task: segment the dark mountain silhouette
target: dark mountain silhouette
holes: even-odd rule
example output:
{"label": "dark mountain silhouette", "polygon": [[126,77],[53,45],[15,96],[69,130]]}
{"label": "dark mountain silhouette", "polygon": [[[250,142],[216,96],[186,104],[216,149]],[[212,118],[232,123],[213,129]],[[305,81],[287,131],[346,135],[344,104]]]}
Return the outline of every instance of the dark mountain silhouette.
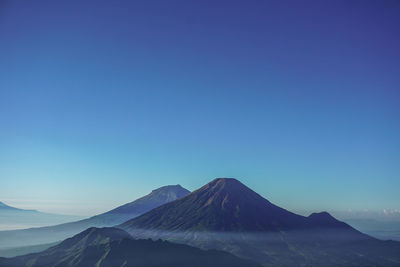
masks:
{"label": "dark mountain silhouette", "polygon": [[314,227],[320,226],[321,227],[334,227],[347,228],[351,229],[351,227],[347,224],[336,219],[327,212],[321,212],[319,213],[312,213],[308,218]]}
{"label": "dark mountain silhouette", "polygon": [[100,227],[113,226],[122,223],[127,220],[138,216],[154,208],[185,196],[191,192],[178,185],[169,185],[153,190],[150,194],[124,205],[102,214],[86,219],[74,222],[45,227],[7,231],[0,231],[0,248],[13,247],[29,246],[41,244],[52,243],[76,234],[90,227]]}
{"label": "dark mountain silhouette", "polygon": [[327,212],[315,213],[307,217],[298,215],[276,206],[253,191],[234,178],[220,178],[213,181],[179,200],[166,204],[136,218],[128,221],[119,226],[138,238],[144,238],[163,239],[199,247],[225,250],[241,257],[252,259],[264,264],[290,266],[305,265],[344,266],[353,265],[383,265],[388,266],[400,264],[400,243],[394,242],[386,242],[375,239],[356,230],[347,224],[335,219]]}
{"label": "dark mountain silhouette", "polygon": [[161,206],[151,212],[123,224],[121,228],[156,228],[160,230],[173,230],[220,231],[235,232],[242,231],[246,232],[296,230],[300,230],[318,226],[323,227],[334,227],[350,229],[351,227],[346,224],[336,220],[327,213],[314,214],[307,218],[288,211],[273,204],[250,189],[237,180],[232,178],[220,178],[213,181],[190,194],[181,200]]}
{"label": "dark mountain silhouette", "polygon": [[120,229],[114,228],[96,228],[92,227],[72,237],[65,240],[59,244],[40,253],[31,254],[8,259],[0,259],[0,265],[5,267],[10,266],[28,266],[32,267],[41,266],[74,266],[79,267],[96,266],[100,267],[107,266],[111,267],[122,266],[197,266],[201,267],[206,266],[247,266],[251,267],[260,266],[255,263],[248,260],[244,260],[225,252],[217,251],[213,250],[207,251],[185,245],[175,244],[165,241],[139,240],[135,240],[126,232]]}

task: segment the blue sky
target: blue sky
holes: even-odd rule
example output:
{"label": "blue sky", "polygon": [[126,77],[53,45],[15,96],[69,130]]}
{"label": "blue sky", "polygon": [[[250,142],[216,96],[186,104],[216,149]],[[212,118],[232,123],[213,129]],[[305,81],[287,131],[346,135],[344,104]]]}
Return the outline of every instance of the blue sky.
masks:
{"label": "blue sky", "polygon": [[399,209],[400,167],[400,87],[400,2],[394,1],[92,1],[1,1],[0,10],[0,201],[17,206],[69,214],[92,215],[130,201],[162,185],[179,183],[190,190],[196,189],[216,177],[236,177],[271,201],[291,210],[370,210]]}

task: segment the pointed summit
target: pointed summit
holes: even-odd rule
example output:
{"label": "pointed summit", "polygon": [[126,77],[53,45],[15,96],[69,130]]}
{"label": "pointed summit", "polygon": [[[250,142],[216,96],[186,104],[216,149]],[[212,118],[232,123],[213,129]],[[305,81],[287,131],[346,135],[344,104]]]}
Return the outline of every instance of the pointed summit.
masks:
{"label": "pointed summit", "polygon": [[240,182],[240,181],[235,178],[215,178],[215,179],[208,183],[206,186],[208,185],[211,186],[236,186],[246,186]]}
{"label": "pointed summit", "polygon": [[270,202],[259,195],[243,184],[238,180],[234,178],[217,178],[194,192],[197,202],[201,202],[203,206],[211,206],[217,209],[221,209],[227,211],[230,209],[235,213],[237,218],[242,213],[246,212],[244,208],[249,209],[254,206],[261,205],[267,205],[274,209],[277,206],[273,206]]}
{"label": "pointed summit", "polygon": [[332,220],[336,220],[332,215],[325,211],[321,211],[323,212],[318,212],[310,214],[309,217],[309,218],[322,220],[326,220],[330,221]]}
{"label": "pointed summit", "polygon": [[217,178],[212,181],[199,189],[197,190],[200,191],[208,191],[211,193],[218,193],[223,192],[231,194],[241,193],[251,191],[248,187],[243,184],[238,180],[234,178]]}
{"label": "pointed summit", "polygon": [[234,178],[217,178],[204,186],[185,197],[157,208],[139,217],[122,224],[122,229],[143,228],[165,229],[179,231],[195,230],[206,231],[278,231],[286,229],[299,228],[303,227],[305,223],[304,217],[294,214],[271,203]]}
{"label": "pointed summit", "polygon": [[[137,238],[163,239],[198,247],[205,249],[218,249],[227,251],[241,257],[253,259],[268,266],[326,265],[333,266],[341,265],[345,266],[368,262],[373,256],[366,260],[359,256],[343,259],[346,249],[338,254],[337,248],[341,249],[350,244],[353,249],[357,249],[357,255],[367,255],[371,252],[368,246],[364,246],[365,242],[376,242],[373,238],[359,232],[348,225],[335,219],[328,212],[316,213],[306,217],[295,214],[273,204],[234,178],[217,178],[183,198],[161,206],[118,226]],[[353,244],[362,244],[359,248]],[[389,255],[397,255],[390,251]]]}
{"label": "pointed summit", "polygon": [[183,197],[189,194],[191,192],[189,191],[178,184],[179,185],[169,185],[161,187],[152,191],[148,196],[163,198],[164,202],[169,202]]}

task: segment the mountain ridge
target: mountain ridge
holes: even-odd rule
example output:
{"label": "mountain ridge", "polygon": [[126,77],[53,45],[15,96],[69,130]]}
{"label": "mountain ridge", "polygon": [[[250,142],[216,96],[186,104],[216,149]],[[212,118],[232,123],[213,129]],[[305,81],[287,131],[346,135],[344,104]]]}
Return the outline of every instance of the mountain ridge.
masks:
{"label": "mountain ridge", "polygon": [[126,232],[120,229],[109,227],[101,228],[91,227],[74,236],[63,241],[59,244],[39,253],[30,254],[7,259],[0,259],[0,265],[6,267],[24,266],[29,265],[30,267],[49,266],[69,266],[80,267],[93,266],[104,267],[127,266],[151,266],[155,267],[170,266],[202,266],[237,267],[242,266],[259,267],[259,265],[251,261],[242,259],[225,252],[209,250],[205,251],[185,245],[175,244],[165,241],[139,240],[135,240]]}
{"label": "mountain ridge", "polygon": [[109,211],[92,217],[97,217],[105,215],[114,214],[127,214],[127,213],[132,215],[132,211],[130,209],[134,208],[136,213],[142,213],[147,211],[150,209],[147,207],[140,208],[136,206],[143,204],[142,201],[148,201],[150,198],[157,203],[153,203],[153,208],[161,205],[175,200],[187,195],[191,192],[189,191],[178,184],[179,185],[169,185],[158,188],[153,190],[148,194],[144,196],[126,204],[120,206]]}
{"label": "mountain ridge", "polygon": [[360,232],[349,225],[336,219],[327,212],[314,213],[306,217],[288,211],[275,205],[252,190],[234,178],[217,178],[186,196],[178,200],[163,205],[118,226],[128,232],[136,238],[143,238],[162,239],[206,249],[217,249],[226,251],[243,258],[253,259],[265,265],[282,266],[314,265],[335,266],[362,265],[370,266],[376,264],[389,266],[400,264],[400,243],[389,243],[381,241]]}
{"label": "mountain ridge", "polygon": [[[153,212],[159,214],[150,215],[144,214],[135,218],[135,225],[140,228],[148,228],[153,226],[159,229],[176,229],[183,228],[187,230],[231,231],[275,231],[291,229],[303,229],[310,226],[310,221],[305,217],[288,211],[273,204],[234,178],[217,178],[176,202],[170,203],[156,208]],[[152,224],[154,217],[162,217],[166,219],[161,224],[155,225]],[[166,217],[171,216],[167,213],[171,213],[176,217],[186,216],[184,223],[182,219],[170,220],[168,221]],[[205,215],[209,215],[209,219],[207,223],[201,225],[198,223],[200,218],[204,221]],[[129,220],[120,227],[129,227]],[[337,221],[336,226],[342,227],[345,226]]]}
{"label": "mountain ridge", "polygon": [[148,194],[133,201],[101,214],[85,219],[73,222],[43,227],[18,230],[0,231],[0,248],[27,246],[34,245],[52,243],[66,238],[93,226],[98,227],[114,226],[148,211],[154,208],[188,194],[191,192],[178,185],[168,185],[153,190]]}

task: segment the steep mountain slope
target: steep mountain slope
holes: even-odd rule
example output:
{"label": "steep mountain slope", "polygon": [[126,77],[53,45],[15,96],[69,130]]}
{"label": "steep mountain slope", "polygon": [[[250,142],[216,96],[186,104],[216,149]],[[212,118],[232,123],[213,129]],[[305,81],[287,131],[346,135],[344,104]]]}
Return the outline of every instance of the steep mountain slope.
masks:
{"label": "steep mountain slope", "polygon": [[332,220],[325,217],[331,216],[327,213],[316,214],[309,217],[309,218],[295,214],[273,204],[250,189],[237,180],[232,178],[221,178],[215,180],[195,191],[179,201],[176,201],[159,207],[151,212],[123,224],[121,228],[128,229],[131,227],[136,228],[153,228],[171,231],[177,230],[192,231],[223,231],[228,232],[232,231],[236,232],[240,231],[247,232],[297,230],[307,229],[314,226],[347,228],[350,229],[351,227],[332,218]]}
{"label": "steep mountain slope", "polygon": [[79,216],[65,215],[46,213],[35,210],[22,209],[13,207],[0,202],[0,230],[22,229],[29,227],[38,227],[57,224],[64,223],[81,219],[82,217]]}
{"label": "steep mountain slope", "polygon": [[106,224],[109,226],[116,225],[138,216],[147,212],[148,211],[165,204],[181,198],[189,194],[191,192],[179,185],[169,185],[154,190],[149,194],[132,202],[126,204],[118,207],[105,213],[89,218],[88,221],[95,222],[98,224]]}
{"label": "steep mountain slope", "polygon": [[27,246],[50,243],[65,239],[66,238],[86,229],[93,226],[97,227],[114,226],[144,213],[154,208],[185,196],[190,193],[190,192],[179,185],[169,185],[154,190],[149,194],[130,203],[124,205],[105,213],[86,219],[74,222],[57,225],[53,226],[10,231],[0,231],[0,248]]}
{"label": "steep mountain slope", "polygon": [[345,223],[338,221],[326,212],[315,213],[307,217],[294,214],[271,203],[235,179],[227,178],[220,178],[213,181],[183,198],[159,207],[134,219],[130,220],[119,226],[138,238],[159,238],[204,248],[222,249],[239,256],[259,261],[264,264],[282,265],[291,266],[312,264],[332,266],[358,264],[371,265],[378,264],[391,265],[400,264],[400,243],[386,243],[375,239],[357,231]]}
{"label": "steep mountain slope", "polygon": [[64,241],[59,244],[40,253],[31,254],[8,259],[0,259],[0,265],[5,267],[10,266],[24,266],[28,265],[32,267],[39,266],[74,266],[78,267],[97,266],[172,266],[246,266],[254,267],[258,265],[250,261],[238,258],[226,252],[214,251],[204,251],[199,249],[184,245],[175,244],[164,241],[138,240],[132,239],[130,235],[124,231],[116,228],[90,228]]}

